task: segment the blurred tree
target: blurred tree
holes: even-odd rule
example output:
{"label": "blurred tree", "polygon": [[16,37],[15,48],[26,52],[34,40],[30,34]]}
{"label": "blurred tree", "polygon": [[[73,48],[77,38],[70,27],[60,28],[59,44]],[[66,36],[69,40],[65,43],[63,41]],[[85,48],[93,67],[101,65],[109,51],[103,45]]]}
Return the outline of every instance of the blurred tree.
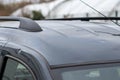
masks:
{"label": "blurred tree", "polygon": [[[4,4],[3,1],[5,2],[5,0],[0,0],[0,16],[8,16],[16,10],[25,6],[29,4],[31,4],[37,2],[39,3],[44,2],[55,1],[53,0],[28,0],[30,1],[25,0],[21,0],[21,2],[17,0],[7,0],[7,3],[10,3],[8,4]],[[35,12],[34,14],[39,14],[37,13]],[[28,16],[27,14],[26,16]],[[39,15],[39,16],[40,16],[41,15]]]}
{"label": "blurred tree", "polygon": [[33,14],[33,18],[31,19],[35,20],[38,20],[45,19],[45,18],[40,11],[34,11],[32,12]]}
{"label": "blurred tree", "polygon": [[0,4],[0,16],[8,16],[14,11],[20,8],[26,6],[24,5],[32,4],[29,2],[23,2],[25,1],[18,3],[4,4]]}
{"label": "blurred tree", "polygon": [[40,2],[47,2],[54,1],[56,0],[40,0]]}

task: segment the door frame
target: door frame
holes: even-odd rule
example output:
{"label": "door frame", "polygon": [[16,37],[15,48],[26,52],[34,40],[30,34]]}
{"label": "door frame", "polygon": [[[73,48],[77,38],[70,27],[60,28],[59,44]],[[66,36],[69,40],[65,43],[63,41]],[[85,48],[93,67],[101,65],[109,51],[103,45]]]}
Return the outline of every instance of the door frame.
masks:
{"label": "door frame", "polygon": [[[37,79],[33,70],[31,67],[32,66],[23,61],[24,60],[20,57],[22,56],[15,56],[17,55],[14,56],[9,54],[10,52],[3,50],[7,53],[1,56],[3,57],[2,61],[1,66],[1,71],[0,80],[2,80],[5,69],[7,62],[8,59],[11,59],[20,63],[26,67],[26,70],[27,68],[30,72],[34,80],[38,80]],[[1,53],[2,55],[2,52]]]}

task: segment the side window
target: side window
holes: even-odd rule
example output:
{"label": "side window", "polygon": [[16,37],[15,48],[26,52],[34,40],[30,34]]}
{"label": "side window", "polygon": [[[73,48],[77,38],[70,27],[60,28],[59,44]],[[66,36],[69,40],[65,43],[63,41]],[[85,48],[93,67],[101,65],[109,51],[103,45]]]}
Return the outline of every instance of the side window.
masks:
{"label": "side window", "polygon": [[22,64],[14,60],[10,59],[8,59],[6,65],[3,76],[2,80],[34,80],[34,79],[30,71]]}

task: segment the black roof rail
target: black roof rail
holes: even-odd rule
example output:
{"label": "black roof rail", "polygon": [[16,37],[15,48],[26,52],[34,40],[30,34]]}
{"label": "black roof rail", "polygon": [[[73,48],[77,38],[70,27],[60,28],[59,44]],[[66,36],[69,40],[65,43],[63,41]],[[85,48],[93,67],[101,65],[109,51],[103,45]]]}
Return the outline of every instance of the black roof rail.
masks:
{"label": "black roof rail", "polygon": [[62,18],[50,19],[44,19],[47,20],[79,20],[84,21],[97,20],[120,20],[120,17],[82,17],[78,18]]}
{"label": "black roof rail", "polygon": [[2,16],[1,18],[0,16],[0,21],[20,21],[19,29],[24,30],[30,32],[38,32],[42,31],[41,27],[35,22],[32,20],[27,18],[19,17],[11,17],[13,16],[10,17],[6,16]]}

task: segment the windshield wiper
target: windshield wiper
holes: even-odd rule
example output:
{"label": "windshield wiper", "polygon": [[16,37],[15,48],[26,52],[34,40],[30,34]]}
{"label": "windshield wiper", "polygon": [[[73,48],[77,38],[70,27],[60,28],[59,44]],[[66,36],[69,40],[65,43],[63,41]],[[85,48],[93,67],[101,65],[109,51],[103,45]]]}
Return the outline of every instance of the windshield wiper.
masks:
{"label": "windshield wiper", "polygon": [[78,17],[74,18],[62,18],[50,19],[45,19],[48,20],[79,20],[84,21],[97,20],[118,20],[116,21],[120,20],[120,17]]}
{"label": "windshield wiper", "polygon": [[[108,17],[93,7],[87,3],[82,0],[80,0],[81,2],[90,8],[97,12],[105,18],[108,19],[110,18]],[[117,20],[115,23],[111,18],[110,21],[118,26],[120,26],[118,23],[117,25]]]}
{"label": "windshield wiper", "polygon": [[[77,18],[79,17],[75,18],[64,18],[50,19],[44,19],[47,20],[79,20],[84,21],[97,20],[109,20],[116,25],[120,27],[119,23],[118,25],[118,20],[120,20],[120,17],[108,17],[93,7],[87,3],[82,0],[80,0],[82,3],[92,9],[104,17],[83,17]],[[114,22],[114,20],[115,20],[115,21]]]}

